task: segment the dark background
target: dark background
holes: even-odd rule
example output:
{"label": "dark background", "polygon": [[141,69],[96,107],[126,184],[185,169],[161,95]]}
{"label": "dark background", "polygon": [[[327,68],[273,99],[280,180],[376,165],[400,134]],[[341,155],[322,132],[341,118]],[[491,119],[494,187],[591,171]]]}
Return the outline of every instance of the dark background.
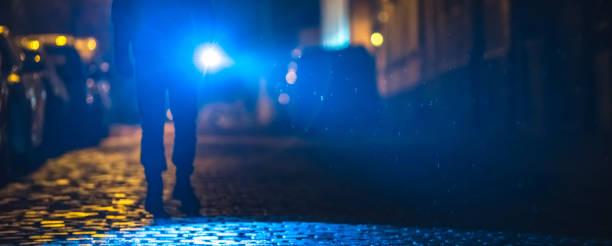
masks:
{"label": "dark background", "polygon": [[[612,231],[612,179],[610,154],[612,126],[611,2],[604,0],[582,1],[567,0],[549,1],[506,0],[353,1],[372,9],[372,30],[385,34],[385,44],[379,48],[366,45],[376,64],[378,82],[372,81],[380,91],[379,123],[369,131],[346,130],[318,135],[313,139],[324,146],[309,155],[321,164],[338,163],[331,171],[351,173],[360,177],[357,187],[381,185],[388,190],[390,200],[414,209],[410,223],[420,224],[507,228],[520,231],[549,231],[572,234],[609,236]],[[110,60],[109,0],[53,0],[4,0],[0,14],[0,23],[8,25],[17,34],[56,32],[99,37],[104,59]],[[232,1],[224,11],[235,15],[231,24],[239,35],[287,53],[300,44],[299,31],[319,26],[319,4],[315,1],[280,1]],[[113,83],[115,123],[137,122],[133,97],[133,85],[119,77]],[[401,12],[382,22],[376,13],[389,10],[389,6]],[[417,8],[417,16],[408,17],[402,9]],[[358,74],[358,69],[347,63],[340,67]],[[303,132],[294,134],[310,136]]]}

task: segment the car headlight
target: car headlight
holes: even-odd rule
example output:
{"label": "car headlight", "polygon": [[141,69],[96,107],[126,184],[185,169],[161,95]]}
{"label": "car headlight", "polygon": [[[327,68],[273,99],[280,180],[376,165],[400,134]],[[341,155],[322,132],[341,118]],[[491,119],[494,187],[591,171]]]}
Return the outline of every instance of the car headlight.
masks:
{"label": "car headlight", "polygon": [[219,46],[214,44],[204,44],[197,48],[195,55],[194,60],[196,67],[204,73],[213,73],[230,66],[233,62],[231,60]]}

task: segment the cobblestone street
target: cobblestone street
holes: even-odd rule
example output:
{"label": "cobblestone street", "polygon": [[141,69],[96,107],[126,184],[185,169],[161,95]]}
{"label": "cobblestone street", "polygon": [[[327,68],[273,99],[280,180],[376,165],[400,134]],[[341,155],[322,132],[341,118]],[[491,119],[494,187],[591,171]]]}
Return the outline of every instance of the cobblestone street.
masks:
{"label": "cobblestone street", "polygon": [[[112,134],[97,147],[74,151],[49,161],[31,175],[19,181],[11,183],[0,190],[0,244],[22,243],[27,244],[98,244],[253,244],[406,245],[612,245],[606,240],[475,230],[462,230],[458,228],[420,228],[396,226],[398,221],[408,221],[406,209],[380,197],[380,191],[355,189],[347,180],[351,177],[339,178],[328,172],[319,164],[311,163],[299,149],[311,147],[308,143],[289,137],[200,136],[198,140],[198,156],[192,181],[202,205],[200,218],[183,218],[177,208],[179,203],[171,198],[174,170],[172,163],[164,175],[166,207],[174,219],[154,220],[143,208],[145,188],[143,169],[139,163],[139,129],[131,126],[118,126],[113,129]],[[167,144],[171,145],[172,127],[167,127]]]}

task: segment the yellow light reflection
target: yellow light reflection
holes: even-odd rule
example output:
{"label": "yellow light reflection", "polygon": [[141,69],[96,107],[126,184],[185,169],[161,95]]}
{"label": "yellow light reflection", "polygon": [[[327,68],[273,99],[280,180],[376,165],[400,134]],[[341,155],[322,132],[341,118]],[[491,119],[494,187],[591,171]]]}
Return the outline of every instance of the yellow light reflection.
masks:
{"label": "yellow light reflection", "polygon": [[48,227],[46,228],[57,227],[64,227],[66,226],[62,223],[63,224],[43,224],[42,227]]}
{"label": "yellow light reflection", "polygon": [[44,220],[40,222],[42,225],[49,224],[62,224],[65,222],[61,220]]}
{"label": "yellow light reflection", "polygon": [[57,217],[63,217],[67,219],[80,218],[94,216],[98,215],[98,213],[90,212],[67,212],[69,213],[62,214],[58,214]]}
{"label": "yellow light reflection", "polygon": [[48,235],[33,235],[28,237],[31,239],[49,239],[53,238],[52,236]]}
{"label": "yellow light reflection", "polygon": [[65,36],[58,36],[55,41],[57,46],[65,46],[67,43],[67,37]]}
{"label": "yellow light reflection", "polygon": [[114,194],[114,197],[117,198],[125,198],[126,196],[126,194],[122,193],[118,193]]}
{"label": "yellow light reflection", "polygon": [[122,215],[107,215],[106,217],[107,219],[116,220],[122,220],[126,219],[126,216]]}
{"label": "yellow light reflection", "polygon": [[93,208],[94,210],[99,211],[118,212],[120,210],[116,208],[112,207],[114,206],[99,207],[97,206]]}
{"label": "yellow light reflection", "polygon": [[113,204],[122,205],[131,205],[135,203],[135,201],[130,199],[119,199],[121,200],[113,201]]}
{"label": "yellow light reflection", "polygon": [[378,32],[376,32],[372,34],[370,40],[373,46],[378,47],[382,46],[382,45],[384,42],[384,38],[382,34]]}
{"label": "yellow light reflection", "polygon": [[111,227],[115,227],[113,228],[120,227],[136,227],[137,225],[136,223],[132,222],[113,222],[111,225]]}
{"label": "yellow light reflection", "polygon": [[[52,209],[37,202],[27,204],[23,211],[9,215],[2,214],[2,217],[11,216],[4,219],[0,223],[18,223],[2,232],[6,235],[13,234],[15,239],[32,244],[42,244],[48,242],[66,241],[72,239],[71,244],[83,239],[83,243],[96,242],[104,242],[108,236],[104,234],[109,231],[130,230],[139,230],[153,222],[153,217],[147,214],[140,202],[142,197],[142,181],[144,177],[143,172],[136,175],[124,177],[116,174],[131,170],[136,167],[127,164],[137,155],[125,155],[125,153],[116,153],[102,154],[95,150],[83,150],[87,155],[67,154],[68,157],[53,160],[40,171],[34,174],[34,180],[44,188],[28,195],[28,199],[35,201],[43,200],[54,203],[59,202],[67,206],[56,209]],[[87,168],[82,168],[74,165],[75,159],[104,170],[104,174],[86,176],[91,179],[75,183],[83,175],[87,175]],[[22,48],[26,48],[30,41],[39,40],[42,50],[44,45],[49,43],[55,47],[56,35],[49,39],[38,38],[21,39]],[[85,203],[78,203],[70,194],[75,192],[95,199],[82,199]],[[23,191],[22,186],[8,186],[12,195]],[[120,181],[123,185],[100,186],[100,182],[113,181]],[[130,139],[112,140],[123,146],[133,140]],[[82,50],[89,52],[87,46],[88,39],[82,39],[81,46]],[[68,41],[65,47],[72,45],[73,38],[67,35]],[[37,53],[26,58],[31,64]],[[15,73],[10,80],[16,81],[20,73]],[[67,168],[75,166],[75,170],[66,173]],[[30,234],[38,235],[29,239]],[[4,199],[13,204],[12,200]],[[5,79],[12,73],[7,73]],[[25,78],[20,83],[27,82]],[[11,84],[12,87],[21,84]],[[19,228],[12,233],[13,228]],[[38,234],[45,234],[41,238]],[[24,230],[28,233],[19,233]]]}

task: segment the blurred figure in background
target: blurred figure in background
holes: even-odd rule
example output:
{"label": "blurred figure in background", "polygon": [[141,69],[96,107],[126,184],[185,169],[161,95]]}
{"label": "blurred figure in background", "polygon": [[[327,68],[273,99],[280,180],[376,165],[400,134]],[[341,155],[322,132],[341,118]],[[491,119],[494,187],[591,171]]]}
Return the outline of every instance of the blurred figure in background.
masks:
{"label": "blurred figure in background", "polygon": [[188,216],[198,216],[200,205],[190,183],[196,146],[197,90],[196,86],[197,72],[192,62],[193,52],[199,41],[208,38],[213,31],[211,23],[212,15],[212,6],[209,0],[114,0],[112,6],[112,17],[115,38],[114,42],[116,69],[121,75],[129,77],[134,76],[137,84],[138,98],[142,126],[141,161],[145,170],[147,185],[147,194],[144,208],[156,217],[167,217],[162,198],[163,189],[162,172],[166,170],[166,163],[163,138],[166,112],[166,95],[168,95],[176,131],[172,160],[176,167],[176,185],[172,196],[181,201],[181,210]]}

